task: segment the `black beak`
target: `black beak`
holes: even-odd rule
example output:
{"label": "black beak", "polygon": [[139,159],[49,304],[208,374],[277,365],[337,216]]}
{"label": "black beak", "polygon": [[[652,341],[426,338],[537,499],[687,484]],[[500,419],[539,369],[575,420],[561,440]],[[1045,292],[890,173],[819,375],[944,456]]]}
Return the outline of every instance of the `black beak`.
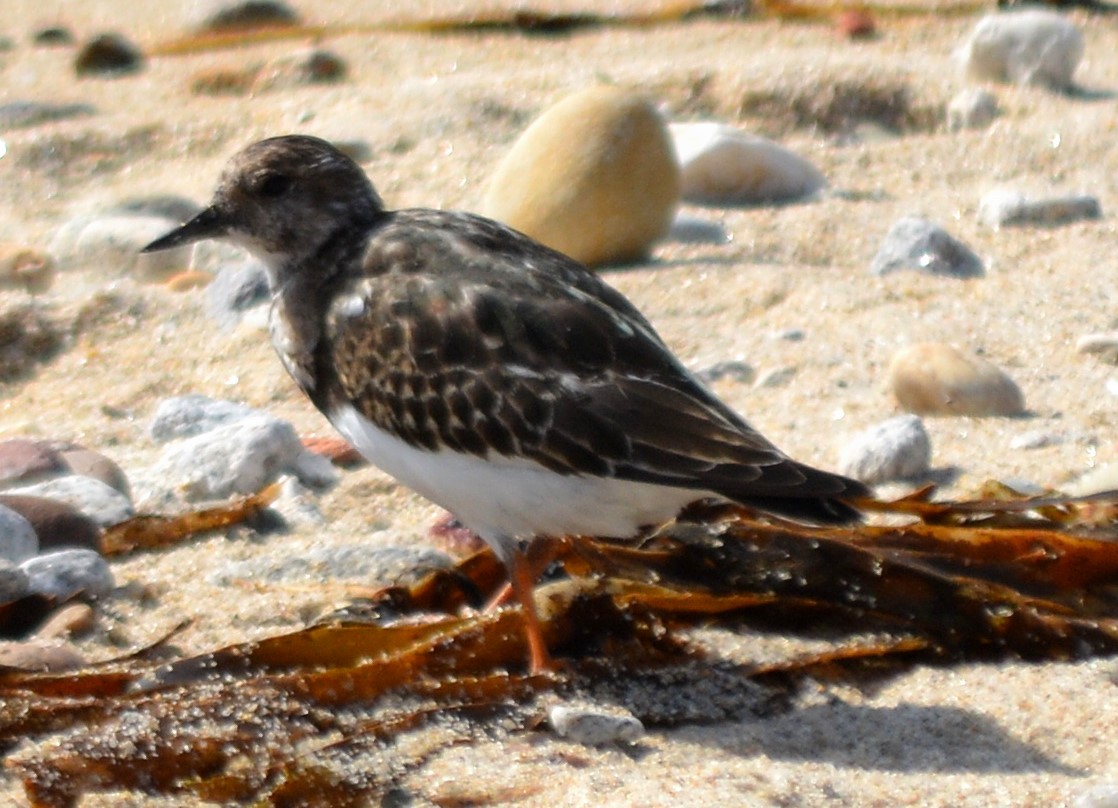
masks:
{"label": "black beak", "polygon": [[222,237],[228,233],[228,226],[223,215],[217,208],[210,206],[176,229],[150,243],[141,250],[142,254],[166,250],[203,240]]}

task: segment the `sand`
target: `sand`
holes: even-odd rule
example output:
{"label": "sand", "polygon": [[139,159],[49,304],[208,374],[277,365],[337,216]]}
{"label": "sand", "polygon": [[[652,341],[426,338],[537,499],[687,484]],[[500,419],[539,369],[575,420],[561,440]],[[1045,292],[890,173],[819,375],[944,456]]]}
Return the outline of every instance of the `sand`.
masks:
{"label": "sand", "polygon": [[[1086,92],[1073,96],[1003,86],[993,88],[1004,113],[985,131],[947,133],[941,121],[947,100],[964,85],[950,54],[981,13],[880,16],[881,37],[867,42],[841,42],[827,24],[758,18],[589,31],[552,39],[511,35],[339,34],[321,42],[348,62],[351,78],[338,85],[220,98],[191,95],[190,75],[288,54],[306,43],[284,42],[152,60],[141,74],[112,80],[74,78],[69,49],[31,49],[28,34],[42,23],[65,23],[81,38],[113,28],[147,48],[184,32],[195,14],[189,3],[161,3],[155,11],[99,0],[64,4],[7,0],[0,27],[17,45],[0,56],[0,99],[92,103],[96,116],[1,133],[0,240],[46,248],[55,229],[73,215],[137,195],[172,193],[206,199],[227,156],[258,137],[297,131],[369,143],[367,170],[390,206],[469,208],[479,203],[488,174],[527,122],[566,93],[602,80],[636,88],[658,101],[672,120],[721,120],[776,139],[818,165],[836,192],[811,203],[759,209],[686,209],[723,225],[734,237],[728,245],[661,244],[650,262],[604,275],[643,309],[677,353],[695,368],[738,358],[761,372],[790,368],[787,384],[757,388],[727,378],[715,389],[788,454],[832,468],[847,437],[898,412],[884,377],[892,353],[913,341],[945,341],[981,354],[1010,373],[1024,390],[1029,418],[928,418],[936,475],[951,497],[992,478],[1058,487],[1115,458],[1114,400],[1104,386],[1114,367],[1075,350],[1076,338],[1114,326],[1115,108],[1110,94],[1118,85],[1118,30],[1074,13],[1086,36],[1086,57],[1076,77]],[[786,714],[654,728],[635,751],[586,749],[536,733],[448,746],[405,781],[418,799],[471,798],[484,804],[549,805],[1009,806],[1069,804],[1093,785],[1118,782],[1118,709],[1110,660],[1077,663],[975,665],[911,671],[872,693],[810,693]],[[159,455],[145,428],[158,400],[189,392],[244,401],[291,420],[303,434],[330,434],[330,428],[288,380],[259,327],[221,332],[205,312],[201,295],[139,284],[110,266],[70,267],[40,303],[63,323],[85,306],[88,323],[64,352],[28,377],[0,387],[0,435],[66,438],[105,452],[127,469],[142,469]],[[119,602],[81,651],[102,659],[155,638],[186,615],[195,621],[178,643],[185,654],[288,629],[345,597],[343,588],[316,592],[210,586],[205,575],[225,562],[367,536],[370,542],[413,541],[440,513],[373,469],[361,469],[320,499],[326,527],[248,541],[220,537],[113,565],[120,583],[139,582],[158,594],[154,603]],[[914,212],[939,221],[987,260],[986,278],[964,281],[907,274],[870,278],[868,265],[890,222]],[[1103,219],[1055,228],[988,229],[975,218],[981,194],[1003,185],[1038,195],[1083,191],[1099,197]],[[795,99],[824,99],[849,86],[892,101],[896,131],[865,123],[853,134],[808,121]],[[351,1],[303,7],[316,23],[356,23],[390,18],[389,3]],[[747,660],[762,637],[720,629],[706,635],[718,655]],[[1062,443],[1035,450],[1010,449],[1013,437],[1036,429],[1070,436]],[[189,801],[111,795],[87,797],[83,805],[188,805]],[[465,3],[418,3],[414,14],[457,12]],[[23,804],[18,784],[0,779],[0,802]],[[805,331],[799,343],[773,337],[787,328]]]}

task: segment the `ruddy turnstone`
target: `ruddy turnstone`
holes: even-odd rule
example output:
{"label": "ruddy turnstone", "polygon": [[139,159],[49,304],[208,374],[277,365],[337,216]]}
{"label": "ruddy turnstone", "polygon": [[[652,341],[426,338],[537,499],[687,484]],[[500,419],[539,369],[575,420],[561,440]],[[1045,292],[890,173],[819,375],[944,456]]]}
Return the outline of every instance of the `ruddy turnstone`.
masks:
{"label": "ruddy turnstone", "polygon": [[294,134],[253,143],[231,159],[208,208],[144,249],[149,252],[220,237],[244,247],[266,264],[273,296],[269,328],[275,349],[290,375],[336,428],[376,466],[455,515],[486,540],[506,566],[524,615],[533,671],[550,665],[531,594],[534,582],[521,549],[532,539],[581,535],[624,538],[669,521],[694,499],[715,497],[809,523],[843,523],[859,516],[848,502],[868,493],[862,484],[791,460],[712,394],[674,355],[640,312],[627,299],[584,266],[497,222],[468,213],[421,209],[387,211],[370,181],[356,164],[324,140]]}

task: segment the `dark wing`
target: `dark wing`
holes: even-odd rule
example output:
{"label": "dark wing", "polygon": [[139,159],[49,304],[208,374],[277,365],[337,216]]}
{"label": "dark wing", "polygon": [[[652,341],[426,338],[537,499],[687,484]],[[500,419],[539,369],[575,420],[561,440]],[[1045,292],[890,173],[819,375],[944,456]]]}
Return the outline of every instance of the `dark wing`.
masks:
{"label": "dark wing", "polygon": [[850,518],[852,511],[831,498],[865,493],[858,483],[793,462],[711,394],[675,358],[642,315],[622,295],[575,262],[491,221],[461,214],[418,211],[399,213],[373,237],[366,258],[366,276],[338,291],[326,324],[324,348],[337,377],[319,395],[343,398],[381,428],[431,450],[442,446],[482,456],[488,452],[528,457],[559,473],[607,476],[712,492],[771,510],[820,521]]}

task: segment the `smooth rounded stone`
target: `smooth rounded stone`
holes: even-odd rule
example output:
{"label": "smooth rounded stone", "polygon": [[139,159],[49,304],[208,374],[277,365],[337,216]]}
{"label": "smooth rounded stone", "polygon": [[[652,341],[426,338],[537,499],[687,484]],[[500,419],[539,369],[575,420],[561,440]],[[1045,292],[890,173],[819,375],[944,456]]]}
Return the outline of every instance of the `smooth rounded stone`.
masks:
{"label": "smooth rounded stone", "polygon": [[557,735],[577,743],[588,745],[599,745],[637,742],[644,734],[644,727],[641,721],[630,713],[620,714],[614,711],[606,711],[601,708],[590,706],[553,705],[548,711],[548,722]]}
{"label": "smooth rounded stone", "polygon": [[130,484],[123,470],[115,462],[99,452],[75,446],[76,447],[61,449],[60,456],[72,474],[83,476],[98,480],[116,490],[131,501],[131,495]]}
{"label": "smooth rounded stone", "polygon": [[163,399],[158,405],[149,428],[149,435],[159,444],[173,439],[192,437],[220,427],[227,426],[251,416],[266,414],[245,404],[212,398],[197,393]]}
{"label": "smooth rounded stone", "polygon": [[667,238],[673,241],[681,243],[706,244],[725,244],[732,241],[732,236],[720,222],[712,221],[681,213],[674,218],[670,229]]}
{"label": "smooth rounded stone", "polygon": [[44,640],[55,639],[63,639],[88,632],[96,623],[96,612],[89,604],[78,602],[71,602],[54,611],[35,632],[35,638]]}
{"label": "smooth rounded stone", "polygon": [[5,493],[0,495],[0,505],[18,513],[30,523],[38,538],[39,552],[65,547],[77,547],[99,551],[100,545],[101,529],[92,519],[68,503],[52,498]]}
{"label": "smooth rounded stone", "polygon": [[1073,195],[1040,199],[1030,199],[1020,192],[1007,189],[995,189],[984,195],[979,204],[978,214],[979,220],[996,229],[1003,226],[1032,224],[1057,225],[1087,219],[1096,219],[1101,217],[1101,208],[1097,198],[1087,195]]}
{"label": "smooth rounded stone", "polygon": [[347,64],[340,56],[320,48],[310,48],[272,60],[261,68],[252,84],[252,91],[257,92],[284,89],[294,87],[339,82],[345,79],[348,71]]}
{"label": "smooth rounded stone", "polygon": [[221,265],[205,292],[206,307],[210,314],[224,327],[230,327],[238,321],[242,313],[248,309],[269,303],[270,294],[266,270],[261,262],[252,259],[244,262],[229,262]]}
{"label": "smooth rounded stone", "polygon": [[771,368],[758,375],[753,384],[753,388],[775,388],[783,386],[791,381],[795,377],[797,370],[793,367],[785,366],[779,367]]}
{"label": "smooth rounded stone", "polygon": [[979,357],[965,354],[951,346],[939,343],[922,343],[903,348],[894,355],[889,370],[890,385],[900,405],[909,412],[928,415],[991,416],[1016,416],[1025,413],[1024,395],[1016,383],[996,365]]}
{"label": "smooth rounded stone", "polygon": [[373,547],[362,544],[317,547],[297,554],[288,554],[227,564],[207,579],[214,586],[226,586],[237,580],[248,580],[276,582],[345,580],[357,579],[370,585],[411,585],[435,571],[450,569],[454,561],[446,554],[432,548],[395,546]]}
{"label": "smooth rounded stone", "polygon": [[11,101],[0,105],[0,131],[6,131],[34,126],[43,123],[92,116],[96,110],[92,105],[84,103],[53,103],[30,101]]}
{"label": "smooth rounded stone", "polygon": [[1064,492],[1071,496],[1087,496],[1099,493],[1118,490],[1118,463],[1099,466],[1088,471],[1077,479],[1063,486]]}
{"label": "smooth rounded stone", "polygon": [[876,24],[873,17],[867,12],[859,9],[845,9],[836,15],[834,23],[834,29],[837,35],[844,39],[854,40],[873,39],[877,33]]}
{"label": "smooth rounded stone", "polygon": [[1071,803],[1071,808],[1118,808],[1118,783],[1112,782],[1096,783],[1077,794]]}
{"label": "smooth rounded stone", "polygon": [[32,294],[41,294],[49,290],[56,276],[56,268],[54,260],[49,254],[17,244],[3,243],[0,247],[0,289],[20,289]]}
{"label": "smooth rounded stone", "polygon": [[997,116],[999,112],[997,100],[993,93],[981,87],[964,88],[948,102],[946,117],[948,131],[958,131],[966,129],[981,129],[989,125]]}
{"label": "smooth rounded stone", "polygon": [[907,216],[895,222],[887,233],[880,248],[871,263],[870,270],[871,274],[880,276],[904,269],[914,270],[933,275],[960,278],[981,277],[984,273],[983,261],[966,245],[952,236],[940,226],[926,219],[915,216]]}
{"label": "smooth rounded stone", "polygon": [[144,67],[144,56],[136,46],[120,34],[114,33],[105,33],[95,37],[80,48],[75,58],[74,67],[78,76],[97,76],[110,77],[136,73]]}
{"label": "smooth rounded stone", "polygon": [[9,489],[7,494],[41,497],[58,500],[71,505],[102,527],[114,525],[131,518],[134,514],[131,502],[124,494],[99,480],[81,475],[71,475],[45,481],[32,485]]}
{"label": "smooth rounded stone", "polygon": [[1033,430],[1014,436],[1010,442],[1010,448],[1016,450],[1035,450],[1065,443],[1067,439],[1066,435],[1046,430]]}
{"label": "smooth rounded stone", "polygon": [[305,484],[323,487],[337,480],[337,473],[326,459],[311,455],[303,447],[294,429],[289,423],[264,414],[254,414],[224,426],[220,426],[167,446],[152,471],[152,475],[190,501],[227,498],[234,495],[252,494],[277,479],[282,472],[291,471]]}
{"label": "smooth rounded stone", "polygon": [[669,128],[680,164],[682,198],[692,203],[710,205],[750,205],[790,201],[803,198],[820,190],[826,185],[826,179],[816,167],[803,158],[771,140],[741,131],[731,126],[714,122],[672,124]]}
{"label": "smooth rounded stone", "polygon": [[838,468],[840,472],[868,484],[874,484],[918,478],[928,473],[931,460],[931,445],[929,436],[920,417],[915,415],[901,415],[887,420],[870,427],[859,434],[845,446],[840,457]]}
{"label": "smooth rounded stone", "polygon": [[36,556],[23,562],[20,567],[29,578],[29,591],[64,601],[81,594],[90,598],[100,598],[109,595],[116,586],[112,571],[106,560],[98,553],[91,550],[74,548]]}
{"label": "smooth rounded stone", "polygon": [[107,278],[131,276],[141,280],[158,283],[175,273],[189,267],[192,254],[190,246],[149,254],[139,253],[144,246],[178,226],[179,222],[164,217],[139,214],[109,214],[105,215],[79,216],[63,225],[54,235],[49,249],[64,267],[77,266],[99,269]]}
{"label": "smooth rounded stone", "polygon": [[69,468],[59,451],[46,441],[24,438],[12,438],[0,441],[0,489],[27,484],[69,472]]}
{"label": "smooth rounded stone", "polygon": [[791,342],[802,342],[806,337],[806,333],[803,329],[797,328],[785,328],[770,333],[769,337],[775,340],[779,340]]}
{"label": "smooth rounded stone", "polygon": [[707,383],[712,383],[723,379],[727,379],[746,384],[752,384],[756,378],[756,371],[752,366],[741,360],[724,360],[694,371],[696,376]]}
{"label": "smooth rounded stone", "polygon": [[1084,47],[1083,35],[1075,23],[1059,13],[1038,8],[990,14],[981,19],[960,49],[959,55],[965,74],[975,80],[1008,82],[1025,85],[1036,85],[1064,91],[1073,86],[1073,75],[1083,55]]}
{"label": "smooth rounded stone", "polygon": [[200,3],[198,30],[205,32],[244,32],[264,28],[289,27],[301,24],[300,15],[287,4],[273,0],[245,0],[245,2],[228,2],[228,0],[221,1]]}
{"label": "smooth rounded stone", "polygon": [[39,551],[39,540],[31,523],[19,513],[11,508],[0,505],[0,559],[15,563],[19,563],[36,555]]}
{"label": "smooth rounded stone", "polygon": [[0,604],[8,604],[26,596],[29,591],[29,579],[25,572],[17,566],[16,562],[10,561],[0,556]]}
{"label": "smooth rounded stone", "polygon": [[1084,335],[1076,341],[1076,351],[1079,353],[1095,355],[1110,363],[1118,363],[1118,331]]}
{"label": "smooth rounded stone", "polygon": [[573,93],[543,113],[520,137],[494,171],[480,210],[591,267],[639,261],[647,256],[653,244],[669,232],[679,199],[679,170],[665,123],[649,101],[623,89],[601,86]]}
{"label": "smooth rounded stone", "polygon": [[12,641],[0,642],[0,666],[35,672],[58,672],[77,669],[85,665],[86,661],[72,645],[55,640],[36,639],[22,641]]}

